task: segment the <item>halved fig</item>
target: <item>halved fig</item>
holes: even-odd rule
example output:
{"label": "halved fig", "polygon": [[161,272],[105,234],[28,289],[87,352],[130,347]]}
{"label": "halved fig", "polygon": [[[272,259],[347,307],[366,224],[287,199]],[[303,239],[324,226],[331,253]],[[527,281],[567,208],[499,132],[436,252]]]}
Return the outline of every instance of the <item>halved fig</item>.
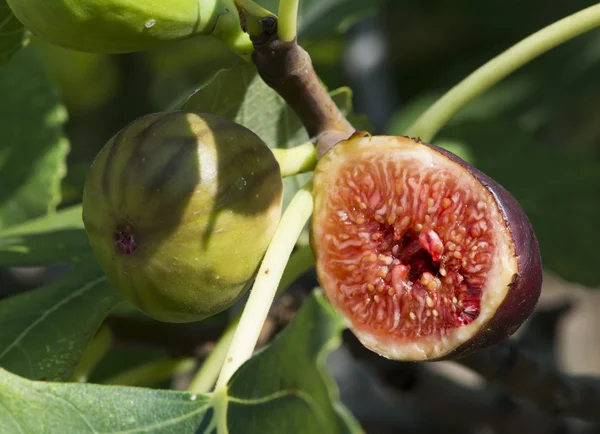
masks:
{"label": "halved fig", "polygon": [[319,281],[328,299],[349,321],[349,327],[366,347],[387,358],[409,361],[430,360],[463,356],[475,350],[498,342],[512,335],[532,312],[540,295],[542,276],[539,247],[528,218],[513,196],[490,178],[448,151],[405,137],[373,136],[358,132],[348,140],[338,143],[321,158],[314,173],[315,210],[312,223],[311,238]]}

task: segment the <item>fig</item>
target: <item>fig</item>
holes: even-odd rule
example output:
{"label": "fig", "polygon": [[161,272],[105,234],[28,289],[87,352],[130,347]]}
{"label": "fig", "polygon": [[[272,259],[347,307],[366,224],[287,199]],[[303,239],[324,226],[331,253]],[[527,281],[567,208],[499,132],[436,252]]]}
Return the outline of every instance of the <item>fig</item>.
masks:
{"label": "fig", "polygon": [[17,18],[34,34],[53,44],[81,51],[91,52],[122,53],[150,49],[164,42],[187,38],[196,35],[212,33],[224,8],[218,0],[201,1],[195,0],[162,0],[144,1],[122,0],[6,0],[9,6]]}
{"label": "fig", "polygon": [[332,306],[346,317],[349,327],[365,347],[387,358],[406,361],[417,361],[456,358],[505,339],[514,333],[533,311],[540,295],[542,278],[541,261],[538,244],[529,220],[515,198],[493,180],[450,152],[408,137],[370,136],[365,133],[359,133],[337,144],[324,154],[315,168],[313,190],[315,205],[311,228],[311,239],[319,282]]}
{"label": "fig", "polygon": [[280,218],[283,187],[279,166],[272,152],[262,140],[247,128],[212,114],[189,111],[176,111],[147,115],[127,125],[106,144],[93,161],[85,182],[83,200],[83,221],[95,257],[111,283],[128,301],[153,318],[166,322],[188,322],[197,321],[227,309],[245,293],[252,281]]}

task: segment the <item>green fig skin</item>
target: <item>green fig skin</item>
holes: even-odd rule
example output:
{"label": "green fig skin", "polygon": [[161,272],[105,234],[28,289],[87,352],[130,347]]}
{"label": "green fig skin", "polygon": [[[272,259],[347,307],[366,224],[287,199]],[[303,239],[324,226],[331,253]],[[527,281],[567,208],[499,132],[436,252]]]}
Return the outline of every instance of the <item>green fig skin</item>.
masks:
{"label": "green fig skin", "polygon": [[219,0],[29,0],[6,0],[9,6],[17,18],[34,34],[53,44],[80,51],[106,53],[121,53],[139,51],[156,47],[162,43],[212,32],[220,14],[225,11]]}
{"label": "green fig skin", "polygon": [[166,322],[189,322],[198,321],[227,309],[244,294],[252,282],[281,215],[283,185],[279,167],[272,152],[261,139],[245,127],[211,114],[185,111],[147,115],[128,125],[110,140],[95,158],[86,178],[83,200],[83,220],[93,252],[109,280],[125,299],[153,318]]}

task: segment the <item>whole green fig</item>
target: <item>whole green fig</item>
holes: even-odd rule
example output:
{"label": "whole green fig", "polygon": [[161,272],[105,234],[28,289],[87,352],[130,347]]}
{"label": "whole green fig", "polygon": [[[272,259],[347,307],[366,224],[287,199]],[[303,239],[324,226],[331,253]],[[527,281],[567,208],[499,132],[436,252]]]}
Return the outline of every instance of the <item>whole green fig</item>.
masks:
{"label": "whole green fig", "polygon": [[228,308],[244,294],[254,277],[280,218],[283,186],[279,166],[272,152],[261,139],[245,127],[211,114],[185,111],[147,115],[126,126],[108,142],[93,161],[86,180],[83,199],[83,220],[93,252],[109,280],[126,299],[150,316],[165,322],[188,322],[200,320]]}
{"label": "whole green fig", "polygon": [[[52,0],[6,0],[9,6],[17,18],[34,34],[53,44],[81,51],[115,53],[139,51],[152,48],[163,42],[177,40],[197,35],[219,33],[225,24],[232,33],[236,31],[235,26],[231,26],[231,14],[219,0]],[[242,32],[237,24],[237,32]]]}

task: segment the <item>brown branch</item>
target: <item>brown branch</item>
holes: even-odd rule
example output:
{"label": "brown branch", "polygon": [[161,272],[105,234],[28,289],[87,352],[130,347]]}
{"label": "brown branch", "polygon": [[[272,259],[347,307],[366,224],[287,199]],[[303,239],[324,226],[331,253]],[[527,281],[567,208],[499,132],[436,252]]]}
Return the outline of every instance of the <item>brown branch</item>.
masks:
{"label": "brown branch", "polygon": [[262,79],[281,96],[287,102],[302,121],[308,133],[315,142],[319,156],[336,143],[349,137],[355,131],[336,105],[321,83],[313,67],[309,54],[297,44],[296,40],[290,42],[286,42],[279,39],[273,17],[269,17],[262,20],[264,32],[261,36],[251,38],[254,46],[253,60]]}
{"label": "brown branch", "polygon": [[395,362],[376,355],[362,346],[350,332],[346,332],[344,337],[352,354],[361,362],[368,364],[387,387],[399,394],[409,397],[418,407],[429,411],[443,420],[449,427],[463,427],[465,432],[472,430],[478,431],[485,427],[499,434],[525,433],[532,434],[552,434],[566,431],[567,427],[564,421],[548,416],[531,404],[516,401],[506,394],[486,388],[470,388],[463,386],[428,369],[426,364]]}
{"label": "brown branch", "polygon": [[450,425],[459,426],[468,420],[469,424],[480,429],[484,427],[490,428],[497,434],[525,433],[534,434],[552,434],[563,432],[565,425],[562,421],[549,417],[529,403],[518,402],[507,395],[484,388],[480,389],[474,389],[463,386],[449,379],[430,371],[422,366],[417,372],[417,379],[413,387],[405,391],[421,408],[425,408],[447,420]]}
{"label": "brown branch", "polygon": [[564,374],[552,366],[544,364],[524,351],[520,350],[514,341],[510,340],[488,349],[478,352],[458,361],[481,375],[490,382],[496,384],[512,395],[521,397],[533,401],[543,410],[554,415],[577,418],[591,422],[600,423],[600,379],[587,376],[572,376]]}

